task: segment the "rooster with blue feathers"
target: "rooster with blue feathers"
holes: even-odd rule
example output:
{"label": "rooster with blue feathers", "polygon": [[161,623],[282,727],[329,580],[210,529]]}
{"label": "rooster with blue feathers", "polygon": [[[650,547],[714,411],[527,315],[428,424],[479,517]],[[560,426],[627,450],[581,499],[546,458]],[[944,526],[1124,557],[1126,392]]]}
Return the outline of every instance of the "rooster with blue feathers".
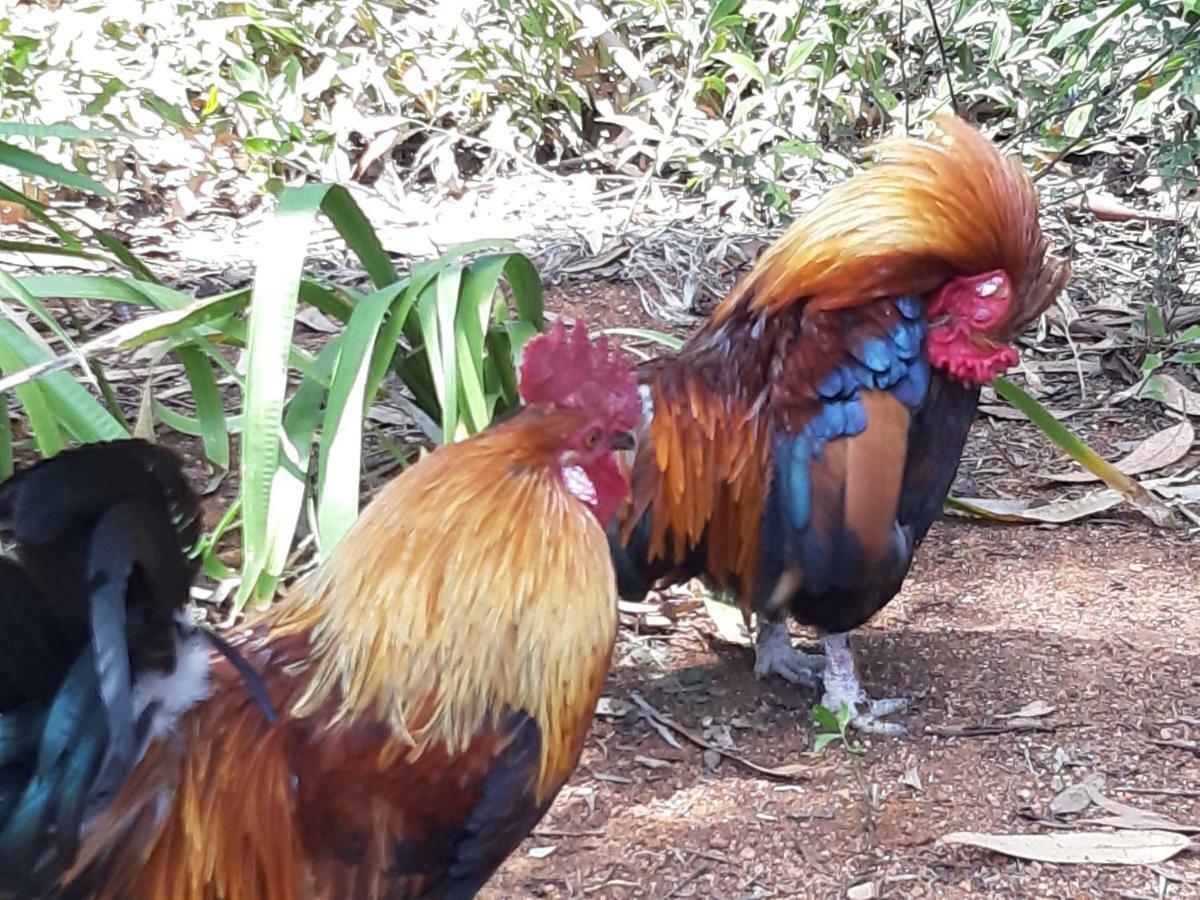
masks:
{"label": "rooster with blue feathers", "polygon": [[[965,122],[946,117],[934,139],[898,139],[881,145],[878,164],[831,191],[772,246],[677,353],[649,362],[640,374],[645,419],[631,463],[633,500],[609,534],[621,595],[633,599],[658,586],[699,576],[737,595],[747,623],[756,615],[756,673],[823,687],[823,704],[836,711],[849,706],[858,729],[889,734],[904,730],[880,718],[905,708],[903,699],[869,699],[859,681],[846,634],[867,622],[897,594],[952,485],[983,385],[1018,362],[1014,339],[1049,306],[1066,281],[1068,266],[1050,257],[1038,221],[1038,205],[1029,175]],[[787,615],[824,633],[824,656],[803,653],[791,644]]]}

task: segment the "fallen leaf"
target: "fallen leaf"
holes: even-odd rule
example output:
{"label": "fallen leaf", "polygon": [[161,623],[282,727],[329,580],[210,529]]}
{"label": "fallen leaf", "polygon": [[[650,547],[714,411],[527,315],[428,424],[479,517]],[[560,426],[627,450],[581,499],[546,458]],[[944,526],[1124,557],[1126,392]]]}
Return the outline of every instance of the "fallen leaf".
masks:
{"label": "fallen leaf", "polygon": [[295,317],[297,321],[314,331],[327,334],[335,334],[342,331],[343,326],[335,322],[314,307],[302,306],[297,313]]}
{"label": "fallen leaf", "polygon": [[1101,773],[1091,773],[1078,782],[1067,787],[1054,797],[1049,805],[1050,812],[1056,815],[1061,815],[1081,812],[1093,803],[1093,797],[1105,784],[1105,775]]}
{"label": "fallen leaf", "polygon": [[595,711],[595,715],[607,717],[614,717],[619,718],[624,716],[633,708],[631,704],[623,700],[608,696],[601,696],[597,702]]}
{"label": "fallen leaf", "polygon": [[528,855],[536,859],[543,859],[549,856],[557,849],[557,845],[548,845],[546,846],[530,848]]}
{"label": "fallen leaf", "polygon": [[[994,418],[1017,421],[1027,421],[1027,417],[1020,411],[1011,407],[986,404],[981,404],[978,408],[979,412]],[[1056,419],[1064,420],[1086,411],[1085,409],[1063,410],[1046,409],[1048,413]]]}
{"label": "fallen leaf", "polygon": [[1110,402],[1117,403],[1130,398],[1154,400],[1170,408],[1188,415],[1200,415],[1200,394],[1187,388],[1172,376],[1162,373],[1153,375],[1132,387],[1113,396]]}
{"label": "fallen leaf", "polygon": [[728,643],[739,646],[748,647],[751,643],[741,611],[737,606],[722,602],[710,596],[706,593],[703,597],[704,607],[715,627],[720,638]]}
{"label": "fallen leaf", "polygon": [[654,770],[669,767],[672,762],[658,758],[646,756],[638,754],[634,756],[634,761],[650,769]]}
{"label": "fallen leaf", "polygon": [[1093,804],[1087,787],[1082,784],[1072,784],[1057,794],[1051,801],[1049,805],[1049,811],[1056,816],[1068,815],[1081,812]]}
{"label": "fallen leaf", "polygon": [[1055,711],[1056,707],[1042,700],[1036,700],[1027,704],[1016,712],[1003,714],[997,714],[994,718],[1003,719],[1026,718],[1034,718],[1047,715]]}
{"label": "fallen leaf", "polygon": [[[1114,464],[1118,470],[1130,476],[1161,469],[1178,461],[1187,455],[1195,440],[1195,431],[1190,421],[1185,420],[1151,435],[1140,443],[1123,459]],[[1077,471],[1058,474],[1044,473],[1043,477],[1056,482],[1088,482],[1100,480],[1092,472]]]}
{"label": "fallen leaf", "polygon": [[1132,813],[1106,816],[1095,819],[1081,820],[1085,823],[1121,829],[1138,830],[1158,830],[1176,832],[1182,834],[1200,834],[1200,825],[1191,825],[1179,823],[1161,814],[1151,811],[1135,809]]}
{"label": "fallen leaf", "polygon": [[1089,192],[1089,193],[1069,199],[1064,203],[1064,208],[1073,212],[1088,211],[1097,219],[1103,221],[1141,221],[1163,223],[1173,223],[1178,221],[1176,217],[1167,213],[1138,209],[1125,204],[1112,195],[1099,192]]}
{"label": "fallen leaf", "polygon": [[923,786],[918,769],[916,760],[913,759],[908,762],[905,772],[900,779],[900,783],[912,789],[917,792],[923,792]]}
{"label": "fallen leaf", "polygon": [[1150,865],[1165,862],[1192,845],[1186,836],[1167,831],[1153,830],[1129,830],[1114,832],[1061,832],[1049,834],[992,834],[973,832],[955,832],[941,837],[940,842],[980,847],[1015,858],[1059,864]]}
{"label": "fallen leaf", "polygon": [[874,900],[879,897],[878,889],[874,882],[866,882],[849,887],[846,892],[846,896],[847,900]]}
{"label": "fallen leaf", "polygon": [[1001,734],[1030,732],[1049,733],[1056,731],[1056,726],[1039,722],[1031,719],[1013,719],[1003,723],[985,723],[941,726],[926,725],[923,732],[927,735],[946,737],[969,737],[992,736]]}
{"label": "fallen leaf", "polygon": [[1061,524],[1094,515],[1116,507],[1124,501],[1123,496],[1118,491],[1106,489],[1089,493],[1081,497],[1047,502],[1034,500],[971,498],[956,497],[950,499],[951,511],[957,506],[963,511],[987,518],[1008,522]]}

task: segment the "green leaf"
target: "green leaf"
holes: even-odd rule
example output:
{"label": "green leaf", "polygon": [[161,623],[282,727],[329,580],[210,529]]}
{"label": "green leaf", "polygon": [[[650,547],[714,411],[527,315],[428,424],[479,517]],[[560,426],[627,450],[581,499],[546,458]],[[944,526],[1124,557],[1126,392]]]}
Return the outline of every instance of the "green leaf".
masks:
{"label": "green leaf", "polygon": [[725,63],[744,77],[748,78],[760,84],[766,84],[767,78],[760,66],[752,59],[744,54],[735,52],[714,53],[714,58]]}
{"label": "green leaf", "polygon": [[280,467],[280,433],[287,385],[289,355],[296,311],[301,271],[315,217],[328,190],[325,186],[316,185],[284,190],[277,208],[274,227],[265,232],[259,251],[252,295],[247,338],[245,416],[241,464],[241,479],[244,515],[243,529],[245,557],[243,579],[234,604],[238,609],[257,593],[260,598],[266,594],[259,582],[264,573],[270,580],[280,572],[267,570],[268,560],[278,562],[277,542],[280,529],[289,533],[294,527],[276,515],[282,507],[272,505],[273,494],[289,490],[283,483],[294,478]]}
{"label": "green leaf", "polygon": [[0,122],[0,135],[25,137],[33,139],[56,138],[64,140],[111,140],[126,136],[128,132],[113,130],[83,129],[66,123],[44,124],[16,122]]}
{"label": "green leaf", "polygon": [[[43,458],[52,457],[62,450],[65,443],[49,401],[39,383],[29,383],[16,388],[16,395],[29,420],[38,453]],[[15,327],[6,321],[0,321],[0,373],[9,374],[23,367],[23,361],[10,343],[12,335],[9,330],[16,331]],[[11,470],[11,435],[8,439],[8,465]],[[7,418],[7,407],[4,411]]]}
{"label": "green leaf", "polygon": [[5,393],[0,391],[0,411],[3,415],[4,420],[0,427],[0,481],[6,480],[14,473],[13,430],[13,420],[9,412],[9,396]]}
{"label": "green leaf", "polygon": [[229,433],[221,394],[211,363],[193,347],[179,349],[178,354],[183,364],[197,412],[205,454],[208,460],[222,469],[228,469],[230,462]]}
{"label": "green leaf", "polygon": [[371,356],[382,321],[391,304],[391,297],[381,291],[358,306],[338,342],[338,354],[330,385],[325,417],[320,439],[318,463],[319,496],[317,540],[322,555],[326,556],[341,539],[357,517],[361,466],[362,425]]}
{"label": "green leaf", "polygon": [[144,92],[141,100],[165,121],[180,128],[187,128],[190,124],[188,118],[180,107],[167,101],[152,92]]}
{"label": "green leaf", "polygon": [[683,339],[667,333],[651,329],[632,327],[613,327],[599,330],[599,334],[623,336],[652,341],[662,345],[672,350],[679,350],[684,343]]}
{"label": "green leaf", "polygon": [[544,298],[543,289],[539,275],[532,262],[525,255],[513,253],[508,257],[505,269],[505,275],[511,288],[518,315],[522,319],[531,323],[538,332],[544,329]]}
{"label": "green leaf", "polygon": [[815,736],[813,746],[814,752],[822,752],[828,745],[841,739],[841,734],[836,733],[820,733]]}
{"label": "green leaf", "polygon": [[825,731],[833,732],[835,736],[842,730],[839,726],[837,717],[832,711],[820,704],[815,704],[811,710],[811,716],[815,724],[820,728]]}
{"label": "green leaf", "polygon": [[51,162],[34,153],[0,140],[0,165],[12,167],[26,174],[41,177],[61,185],[106,197],[114,196],[109,190],[81,173]]}

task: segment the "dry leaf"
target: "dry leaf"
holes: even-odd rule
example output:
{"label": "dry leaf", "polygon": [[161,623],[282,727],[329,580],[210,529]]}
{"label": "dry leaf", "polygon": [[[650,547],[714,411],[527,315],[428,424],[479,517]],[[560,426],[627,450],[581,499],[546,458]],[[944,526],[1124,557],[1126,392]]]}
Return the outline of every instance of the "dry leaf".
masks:
{"label": "dry leaf", "polygon": [[750,646],[751,643],[741,611],[737,606],[721,602],[705,594],[703,598],[704,606],[721,639],[728,643],[745,647]]}
{"label": "dry leaf", "polygon": [[847,900],[874,900],[879,897],[878,889],[874,882],[867,882],[854,885],[847,889],[846,894]]}
{"label": "dry leaf", "polygon": [[1034,718],[1047,715],[1055,711],[1056,707],[1042,700],[1036,700],[1027,704],[1016,712],[1003,714],[997,714],[994,718],[1003,719],[1028,718]]}
{"label": "dry leaf", "polygon": [[1114,832],[1062,832],[1047,834],[992,834],[973,832],[955,832],[942,837],[940,842],[980,847],[1015,858],[1059,864],[1150,865],[1165,862],[1192,845],[1186,836],[1167,831],[1153,830],[1130,830]]}
{"label": "dry leaf", "polygon": [[672,762],[665,760],[638,754],[634,756],[634,761],[650,769],[654,770],[669,767]]}
{"label": "dry leaf", "polygon": [[543,859],[551,855],[556,849],[558,845],[547,845],[549,846],[536,847],[532,848],[528,851],[528,855],[536,859]]}
{"label": "dry leaf", "polygon": [[1163,223],[1173,223],[1179,220],[1171,214],[1134,208],[1122,202],[1115,197],[1106,193],[1092,191],[1080,196],[1069,199],[1063,204],[1065,208],[1073,212],[1086,211],[1091,213],[1096,219],[1104,221],[1141,221]]}
{"label": "dry leaf", "polygon": [[1053,798],[1049,805],[1049,810],[1053,815],[1060,816],[1078,813],[1088,808],[1092,803],[1090,792],[1085,784],[1073,784],[1064,789]]}
{"label": "dry leaf", "polygon": [[1005,500],[955,497],[955,501],[965,507],[968,512],[1003,521],[1061,524],[1100,513],[1116,507],[1124,501],[1120,492],[1106,489],[1089,493],[1079,498],[1045,502],[1033,500]]}
{"label": "dry leaf", "polygon": [[1091,773],[1078,782],[1067,787],[1054,798],[1049,805],[1050,812],[1056,815],[1060,815],[1081,812],[1093,803],[1093,798],[1105,784],[1105,775],[1101,773]]}
{"label": "dry leaf", "polygon": [[1091,823],[1117,828],[1137,830],[1161,830],[1195,834],[1200,833],[1200,825],[1188,825],[1179,823],[1164,815],[1107,798],[1093,785],[1086,782],[1082,785],[1088,792],[1090,801],[1101,807],[1112,815],[1095,820]]}
{"label": "dry leaf", "polygon": [[295,317],[297,321],[316,332],[330,334],[338,334],[344,326],[335,322],[316,308],[308,306],[301,306]]}
{"label": "dry leaf", "polygon": [[619,718],[624,716],[633,708],[631,704],[623,700],[608,696],[603,696],[598,699],[595,711],[595,715],[599,716]]}
{"label": "dry leaf", "polygon": [[[1195,440],[1195,431],[1190,421],[1185,420],[1151,435],[1140,443],[1123,459],[1114,465],[1118,470],[1131,476],[1161,469],[1178,461],[1187,455]],[[1078,471],[1059,474],[1044,474],[1045,478],[1058,482],[1088,482],[1100,480],[1092,472]]]}
{"label": "dry leaf", "polygon": [[1112,403],[1132,396],[1138,399],[1148,399],[1157,401],[1170,408],[1189,415],[1200,415],[1200,394],[1187,388],[1172,376],[1165,374],[1155,374],[1132,388],[1112,397]]}
{"label": "dry leaf", "polygon": [[[980,413],[999,419],[1018,421],[1028,421],[1024,413],[1012,407],[987,404],[982,404],[977,408]],[[1054,418],[1061,421],[1086,411],[1085,409],[1060,410],[1046,409]]]}
{"label": "dry leaf", "polygon": [[923,792],[923,785],[920,777],[917,763],[915,759],[911,759],[908,763],[905,771],[900,779],[900,783],[911,788],[917,792]]}

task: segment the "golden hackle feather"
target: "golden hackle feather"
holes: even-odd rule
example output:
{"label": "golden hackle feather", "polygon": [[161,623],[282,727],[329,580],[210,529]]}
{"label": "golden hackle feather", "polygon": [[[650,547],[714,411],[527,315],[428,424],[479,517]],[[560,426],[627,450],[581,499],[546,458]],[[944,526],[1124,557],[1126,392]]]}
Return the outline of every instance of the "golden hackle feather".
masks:
{"label": "golden hackle feather", "polygon": [[960,119],[947,117],[937,120],[942,140],[891,139],[878,145],[879,163],[831,190],[814,209],[796,221],[724,300],[712,316],[718,324],[743,309],[773,313],[800,301],[818,310],[860,305],[882,297],[928,293],[952,277],[978,275],[1000,268],[1008,272],[1016,299],[1013,315],[1003,324],[1002,340],[1009,340],[1049,305],[1069,274],[1067,264],[1047,259],[1047,246],[1038,221],[1038,203],[1031,180],[1019,160],[1004,158],[989,140]]}
{"label": "golden hackle feather", "polygon": [[591,512],[567,491],[553,465],[564,427],[578,427],[575,415],[532,409],[470,441],[441,448],[381,491],[322,567],[298,586],[271,634],[310,633],[315,661],[307,690],[290,712],[301,717],[337,698],[335,721],[369,715],[388,723],[411,757],[435,742],[455,751],[464,749],[487,719],[506,709],[525,710],[539,726],[543,740],[539,798],[573,768],[576,736],[589,720],[607,668],[616,627],[615,580],[604,534]]}

